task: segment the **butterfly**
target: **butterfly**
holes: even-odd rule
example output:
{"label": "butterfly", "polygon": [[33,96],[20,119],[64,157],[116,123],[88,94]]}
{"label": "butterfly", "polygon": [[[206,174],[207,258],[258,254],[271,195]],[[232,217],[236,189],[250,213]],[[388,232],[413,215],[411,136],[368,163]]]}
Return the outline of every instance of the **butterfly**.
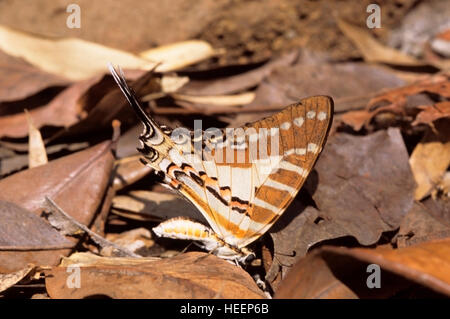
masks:
{"label": "butterfly", "polygon": [[109,64],[110,71],[118,85],[144,126],[144,130],[139,138],[141,146],[138,150],[143,156],[141,160],[144,164],[152,168],[166,186],[180,193],[198,209],[205,218],[209,226],[185,217],[178,217],[165,220],[152,230],[160,237],[190,240],[197,242],[199,246],[221,258],[237,263],[246,264],[256,256],[247,246],[263,235],[281,216],[300,190],[323,148],[332,122],[333,112],[333,100],[327,96],[316,96],[303,99],[299,102],[288,106],[281,111],[271,116],[235,129],[212,129],[191,131],[181,128],[173,130],[159,124],[144,111],[132,89],[128,86],[122,72],[118,72]]}

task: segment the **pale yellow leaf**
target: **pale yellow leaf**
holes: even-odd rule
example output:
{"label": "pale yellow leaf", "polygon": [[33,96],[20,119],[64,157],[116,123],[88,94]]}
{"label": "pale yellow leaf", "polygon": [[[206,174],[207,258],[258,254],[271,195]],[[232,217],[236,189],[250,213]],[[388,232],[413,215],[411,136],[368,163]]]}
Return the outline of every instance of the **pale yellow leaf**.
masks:
{"label": "pale yellow leaf", "polygon": [[82,80],[107,71],[107,63],[110,62],[123,68],[134,69],[152,69],[156,64],[150,61],[124,51],[107,47],[99,44],[75,38],[59,39],[49,39],[13,30],[0,25],[0,49],[13,56],[20,57],[45,71],[63,76],[72,80]]}
{"label": "pale yellow leaf", "polygon": [[415,193],[415,199],[420,200],[427,196],[440,185],[447,169],[450,164],[450,140],[444,136],[445,131],[449,131],[448,129],[440,133],[445,137],[441,139],[435,136],[431,129],[430,130],[423,139],[416,147],[412,153],[409,161],[417,186]]}
{"label": "pale yellow leaf", "polygon": [[199,40],[190,40],[162,46],[144,51],[139,54],[142,58],[161,64],[158,68],[158,71],[165,71],[176,70],[199,62],[210,58],[218,54],[218,51],[213,48],[209,43]]}
{"label": "pale yellow leaf", "polygon": [[28,125],[29,133],[29,152],[28,156],[29,164],[29,168],[37,167],[46,164],[48,161],[47,154],[43,140],[40,132],[34,125],[31,117],[28,111],[25,110],[26,117]]}
{"label": "pale yellow leaf", "polygon": [[254,100],[255,96],[255,92],[246,92],[238,94],[230,95],[225,95],[203,96],[197,96],[182,94],[174,93],[170,95],[175,99],[180,100],[192,103],[210,105],[218,105],[235,106],[249,104]]}

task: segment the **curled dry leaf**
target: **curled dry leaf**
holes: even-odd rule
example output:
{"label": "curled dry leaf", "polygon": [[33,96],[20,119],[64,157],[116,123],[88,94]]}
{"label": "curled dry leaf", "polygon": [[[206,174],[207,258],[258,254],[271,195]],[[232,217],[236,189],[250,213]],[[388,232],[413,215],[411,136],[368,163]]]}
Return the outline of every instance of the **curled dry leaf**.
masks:
{"label": "curled dry leaf", "polygon": [[44,143],[40,132],[34,125],[32,119],[27,110],[25,110],[26,118],[28,123],[29,131],[29,168],[40,166],[46,164],[48,161],[47,155]]}
{"label": "curled dry leaf", "polygon": [[35,268],[35,266],[31,264],[30,264],[21,269],[16,271],[12,273],[0,274],[0,293],[6,290],[14,285],[23,279],[31,273]]}
{"label": "curled dry leaf", "polygon": [[212,255],[191,252],[193,253],[182,254],[175,257],[153,261],[143,264],[132,264],[104,265],[81,267],[80,272],[81,277],[80,288],[76,289],[67,288],[67,269],[63,267],[53,267],[46,278],[46,288],[51,298],[83,298],[96,295],[101,295],[119,299],[134,298],[251,298],[257,299],[264,298],[264,294],[259,289],[251,277],[242,269]]}
{"label": "curled dry leaf", "polygon": [[[341,117],[342,121],[352,127],[356,130],[360,130],[363,126],[368,124],[373,117],[383,112],[388,112],[405,116],[408,112],[408,98],[416,96],[422,93],[430,93],[439,95],[444,98],[450,98],[450,76],[447,71],[436,75],[430,76],[409,85],[384,91],[373,98],[369,101],[365,110],[353,111],[348,112]],[[442,102],[437,106],[415,107],[424,110],[418,116],[416,120],[412,124],[425,123],[429,124],[432,120],[447,116],[447,102]]]}
{"label": "curled dry leaf", "polygon": [[414,177],[417,184],[417,187],[415,191],[415,199],[420,200],[434,192],[435,192],[450,164],[450,120],[446,120],[435,124],[435,130],[429,128],[426,134],[421,141],[414,149],[409,160]]}
{"label": "curled dry leaf", "polygon": [[90,223],[102,199],[109,180],[114,160],[111,150],[111,142],[107,141],[87,149],[58,159],[41,166],[20,172],[0,180],[0,200],[5,200],[13,202],[39,215],[46,196],[58,202],[67,213],[78,221],[86,225]]}
{"label": "curled dry leaf", "polygon": [[414,125],[422,124],[427,124],[431,125],[431,123],[439,119],[444,118],[450,118],[450,101],[443,102],[439,102],[433,105],[419,106],[418,108],[422,110],[416,117],[415,121],[411,124]]}
{"label": "curled dry leaf", "polygon": [[[292,270],[280,285],[280,289],[276,293],[275,298],[382,298],[391,297],[410,287],[415,283],[426,287],[444,295],[450,296],[450,274],[447,267],[441,267],[450,263],[450,239],[432,241],[406,248],[392,249],[391,247],[381,246],[375,249],[334,247],[327,246],[311,253],[294,266]],[[378,264],[381,268],[381,286],[377,289],[370,289],[367,285],[368,275],[367,268],[368,264]]]}
{"label": "curled dry leaf", "polygon": [[[315,167],[316,173],[309,176],[306,187],[312,195],[318,210],[310,206],[306,208],[299,207],[293,212],[298,215],[288,215],[287,211],[280,219],[280,224],[271,230],[274,243],[274,252],[280,264],[289,266],[295,260],[305,255],[310,247],[325,240],[348,236],[354,237],[361,245],[371,245],[376,243],[383,232],[397,229],[404,215],[410,210],[413,204],[413,194],[415,185],[408,161],[408,154],[399,130],[390,129],[362,137],[357,137],[346,134],[335,134],[327,143]],[[278,272],[278,262],[274,262],[268,274],[268,279],[273,280]],[[289,267],[282,266],[283,271],[289,271]],[[297,252],[294,257],[292,251]]]}
{"label": "curled dry leaf", "polygon": [[20,270],[31,263],[37,265],[57,265],[62,254],[67,254],[74,245],[57,231],[42,219],[31,212],[11,202],[0,200],[0,213],[2,221],[0,224],[0,273],[7,273]]}

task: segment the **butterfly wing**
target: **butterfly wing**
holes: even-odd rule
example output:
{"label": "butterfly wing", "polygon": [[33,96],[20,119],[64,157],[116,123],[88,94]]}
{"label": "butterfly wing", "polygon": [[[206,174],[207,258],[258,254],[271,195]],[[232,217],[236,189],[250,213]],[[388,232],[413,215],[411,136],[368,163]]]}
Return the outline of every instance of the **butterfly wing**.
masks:
{"label": "butterfly wing", "polygon": [[122,91],[144,124],[144,131],[140,138],[143,145],[139,150],[144,155],[143,162],[157,171],[162,177],[165,183],[182,194],[199,209],[215,232],[227,243],[234,246],[244,247],[259,237],[268,230],[284,211],[298,192],[312,168],[323,146],[332,120],[333,106],[331,98],[322,96],[308,98],[290,106],[275,115],[234,130],[208,130],[199,134],[181,130],[176,134],[161,127],[145,113],[123,77],[110,67],[111,72]]}
{"label": "butterfly wing", "polygon": [[[249,127],[264,128],[268,131],[278,128],[278,136],[272,133],[271,138],[277,139],[279,143],[276,152],[271,147],[277,143],[268,145],[268,158],[271,164],[267,167],[258,165],[256,160],[254,183],[257,188],[248,213],[248,219],[243,219],[239,226],[241,230],[246,230],[243,236],[237,239],[236,246],[244,247],[262,235],[270,228],[286,209],[298,193],[315,163],[324,145],[332,122],[333,110],[333,100],[326,96],[316,96],[301,100],[300,103],[291,105],[275,115],[249,125]],[[260,172],[262,168],[264,172]]]}

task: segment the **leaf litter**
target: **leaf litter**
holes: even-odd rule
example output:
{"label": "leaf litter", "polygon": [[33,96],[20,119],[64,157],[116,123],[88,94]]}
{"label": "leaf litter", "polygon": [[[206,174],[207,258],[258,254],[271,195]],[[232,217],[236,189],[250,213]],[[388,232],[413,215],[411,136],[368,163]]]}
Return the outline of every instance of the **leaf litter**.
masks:
{"label": "leaf litter", "polygon": [[[136,50],[86,39],[48,38],[1,26],[0,68],[4,70],[0,88],[0,248],[0,294],[11,292],[17,283],[43,281],[32,272],[45,273],[44,298],[84,298],[101,295],[117,298],[264,298],[270,295],[280,298],[381,298],[450,295],[448,274],[450,166],[448,150],[450,83],[447,68],[448,60],[435,40],[445,40],[445,32],[428,34],[421,55],[394,47],[387,42],[389,29],[366,31],[364,22],[351,18],[350,9],[340,7],[341,17],[329,16],[333,32],[310,17],[322,15],[321,7],[311,3],[312,16],[304,17],[311,42],[296,33],[297,29],[276,31],[272,40],[270,33],[261,35],[254,21],[264,21],[266,15],[283,14],[287,8],[303,11],[289,3],[272,14],[248,4],[226,6],[219,2],[207,10],[212,25],[206,33],[193,26],[172,40],[181,42],[168,45],[157,36],[159,47],[129,43]],[[149,230],[160,221],[174,216],[186,216],[202,221],[199,212],[179,195],[161,187],[151,169],[141,165],[136,149],[142,128],[109,74],[105,73],[107,61],[124,67],[127,80],[159,123],[173,127],[186,126],[192,129],[194,119],[202,118],[204,127],[232,127],[260,119],[303,97],[314,95],[330,95],[336,102],[335,120],[326,146],[300,194],[272,229],[250,247],[256,251],[256,260],[242,268],[200,251],[190,242],[159,239]],[[367,290],[367,266],[370,262],[379,264],[389,282],[380,290]],[[68,266],[80,264],[84,275],[82,288],[74,292],[65,285]],[[233,36],[232,26],[242,24],[250,7],[255,16],[240,36]],[[325,36],[320,41],[339,41],[320,51],[314,41],[317,32]],[[403,14],[423,11],[411,4],[403,7]],[[196,33],[214,41],[194,40]],[[25,108],[33,123],[28,125]],[[112,54],[118,59],[106,58],[105,54]],[[123,135],[118,138],[118,122]],[[262,291],[261,278],[267,288]]]}

